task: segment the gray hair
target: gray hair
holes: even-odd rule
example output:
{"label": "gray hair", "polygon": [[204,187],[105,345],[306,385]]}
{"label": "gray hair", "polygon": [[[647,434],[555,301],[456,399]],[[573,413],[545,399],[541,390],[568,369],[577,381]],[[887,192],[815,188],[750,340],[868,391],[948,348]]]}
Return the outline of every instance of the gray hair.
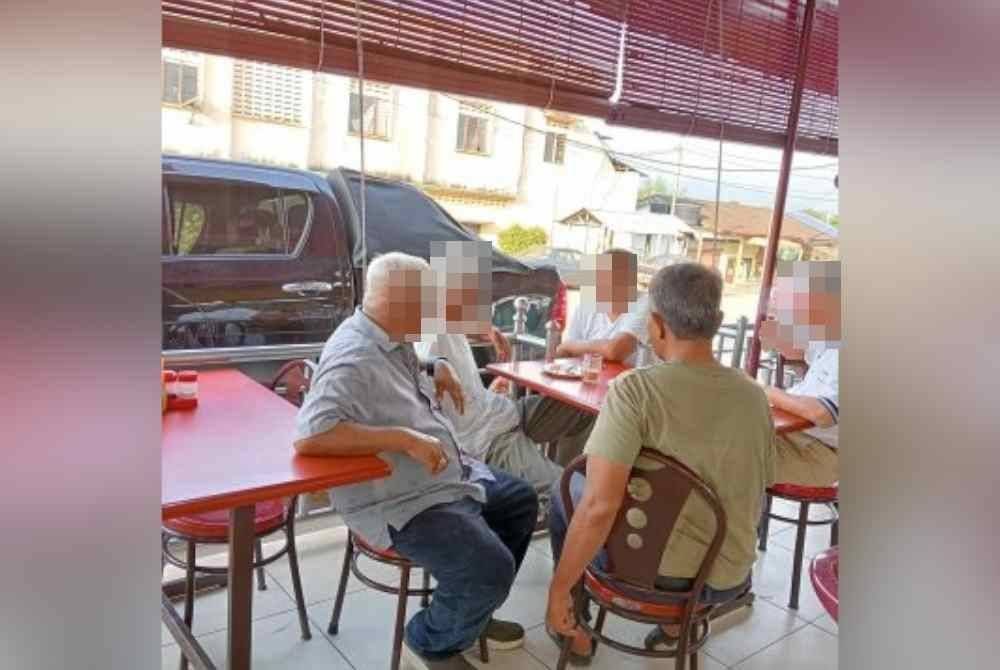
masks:
{"label": "gray hair", "polygon": [[649,294],[652,310],[662,317],[673,334],[681,340],[712,339],[721,325],[723,315],[720,309],[723,285],[721,275],[715,270],[694,262],[684,262],[666,266],[657,271],[649,284]]}
{"label": "gray hair", "polygon": [[397,252],[390,252],[376,257],[368,266],[365,281],[364,306],[369,307],[373,306],[386,297],[390,286],[390,275],[399,272],[407,272],[420,273],[428,277],[431,269],[427,261],[421,258]]}

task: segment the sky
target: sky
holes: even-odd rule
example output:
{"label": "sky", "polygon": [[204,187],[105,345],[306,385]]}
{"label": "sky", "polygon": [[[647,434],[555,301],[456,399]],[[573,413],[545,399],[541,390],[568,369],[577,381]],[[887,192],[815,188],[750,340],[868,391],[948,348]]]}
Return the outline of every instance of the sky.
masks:
{"label": "sky", "polygon": [[[632,161],[652,178],[662,176],[670,187],[674,184],[679,154],[677,148],[684,146],[680,180],[681,192],[687,196],[715,200],[719,144],[717,140],[688,137],[673,133],[662,133],[610,125],[595,119],[591,126],[609,138],[606,143],[615,151],[636,156]],[[773,207],[782,153],[780,149],[728,142],[723,144],[723,183],[720,196],[721,201],[737,201],[747,204]],[[786,211],[790,212],[811,209],[838,214],[838,193],[833,181],[838,171],[838,156],[795,152]]]}

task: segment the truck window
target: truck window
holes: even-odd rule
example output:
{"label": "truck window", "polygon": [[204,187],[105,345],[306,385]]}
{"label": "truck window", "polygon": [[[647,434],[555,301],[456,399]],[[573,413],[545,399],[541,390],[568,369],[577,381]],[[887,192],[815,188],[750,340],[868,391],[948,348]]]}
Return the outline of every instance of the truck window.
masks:
{"label": "truck window", "polygon": [[173,182],[167,186],[172,222],[173,256],[233,255],[293,255],[305,234],[312,214],[312,204],[309,193],[279,189],[257,184]]}

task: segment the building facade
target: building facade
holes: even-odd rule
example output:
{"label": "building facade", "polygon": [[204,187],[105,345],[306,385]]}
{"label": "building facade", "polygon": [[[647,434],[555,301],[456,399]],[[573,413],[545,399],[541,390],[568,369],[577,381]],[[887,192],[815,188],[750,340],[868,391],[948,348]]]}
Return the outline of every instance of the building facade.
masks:
{"label": "building facade", "polygon": [[162,141],[163,152],[325,171],[339,167],[360,169],[362,131],[366,172],[413,183],[439,202],[453,217],[486,239],[495,240],[499,231],[514,224],[542,227],[555,247],[562,231],[560,221],[581,208],[635,211],[640,175],[614,159],[598,142],[586,119],[512,104],[465,98],[430,91],[365,81],[362,110],[359,82],[355,79],[227,58],[165,49],[163,53]]}

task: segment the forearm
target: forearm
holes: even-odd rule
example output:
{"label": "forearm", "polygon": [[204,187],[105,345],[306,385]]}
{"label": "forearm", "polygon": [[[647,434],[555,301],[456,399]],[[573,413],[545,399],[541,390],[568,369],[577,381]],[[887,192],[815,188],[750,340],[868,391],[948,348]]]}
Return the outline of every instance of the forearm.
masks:
{"label": "forearm", "polygon": [[588,502],[586,496],[576,511],[569,526],[559,562],[556,568],[550,588],[557,591],[569,591],[581,577],[587,565],[591,562],[605,542],[614,524],[618,508],[599,501]]}
{"label": "forearm", "polygon": [[342,421],[331,430],[295,442],[295,449],[300,453],[306,455],[343,456],[371,455],[383,452],[407,452],[412,441],[411,436],[406,429],[398,427],[377,427]]}
{"label": "forearm", "polygon": [[635,351],[636,343],[635,337],[618,337],[613,339],[568,341],[561,344],[557,352],[557,357],[578,357],[587,353],[598,354],[610,362],[620,362],[626,360]]}
{"label": "forearm", "polygon": [[815,397],[794,395],[770,386],[767,391],[768,398],[772,405],[778,408],[809,420],[818,427],[827,427],[834,424],[834,420],[825,406]]}

